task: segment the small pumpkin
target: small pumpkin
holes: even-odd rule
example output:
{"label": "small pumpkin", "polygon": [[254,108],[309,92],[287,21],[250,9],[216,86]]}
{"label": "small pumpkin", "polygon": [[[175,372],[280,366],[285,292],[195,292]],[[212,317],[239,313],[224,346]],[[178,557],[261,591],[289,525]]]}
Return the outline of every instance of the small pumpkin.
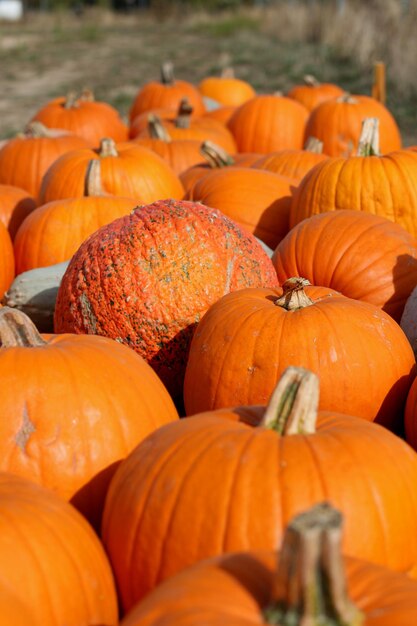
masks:
{"label": "small pumpkin", "polygon": [[316,165],[328,159],[328,156],[322,153],[323,143],[311,137],[306,144],[303,150],[283,150],[271,153],[262,157],[251,165],[257,169],[267,170],[272,172],[301,182],[302,178]]}
{"label": "small pumpkin", "polygon": [[23,221],[36,207],[36,201],[28,192],[18,187],[0,184],[0,220],[7,228],[12,239],[13,240],[20,225]]}
{"label": "small pumpkin", "polygon": [[287,97],[294,99],[311,111],[316,108],[319,104],[331,99],[342,96],[344,92],[342,88],[333,83],[321,83],[317,78],[312,75],[304,75],[303,84],[296,85],[286,93]]}
{"label": "small pumpkin", "polygon": [[198,87],[203,96],[210,98],[225,106],[239,106],[252,98],[256,95],[255,91],[249,83],[243,80],[236,78],[232,67],[228,67],[223,69],[220,76],[210,76],[203,79],[200,83]]}

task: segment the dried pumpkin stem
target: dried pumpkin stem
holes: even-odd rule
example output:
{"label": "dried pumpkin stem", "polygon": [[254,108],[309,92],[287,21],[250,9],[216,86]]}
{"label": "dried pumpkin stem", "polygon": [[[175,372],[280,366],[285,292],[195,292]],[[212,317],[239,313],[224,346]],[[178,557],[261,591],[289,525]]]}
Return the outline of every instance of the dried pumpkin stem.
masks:
{"label": "dried pumpkin stem", "polygon": [[191,116],[193,112],[193,108],[187,98],[183,98],[180,103],[175,122],[176,128],[190,128]]}
{"label": "dried pumpkin stem", "polygon": [[76,108],[78,105],[78,97],[76,91],[72,91],[67,94],[63,106],[65,109],[69,109]]}
{"label": "dried pumpkin stem", "polygon": [[208,140],[203,142],[201,146],[200,151],[207,161],[212,168],[220,168],[233,165],[236,163],[232,156],[227,153],[227,151],[213,142]]}
{"label": "dried pumpkin stem", "polygon": [[175,81],[173,65],[174,64],[170,61],[165,61],[161,66],[161,82],[165,85],[172,85]]}
{"label": "dried pumpkin stem", "polygon": [[100,148],[98,153],[99,157],[103,158],[112,156],[117,158],[118,154],[114,140],[110,138],[103,138],[100,143]]}
{"label": "dried pumpkin stem", "polygon": [[47,344],[42,338],[30,318],[21,311],[6,306],[0,309],[0,346],[4,348],[15,347],[35,347]]}
{"label": "dried pumpkin stem", "polygon": [[315,433],[319,398],[319,381],[317,375],[307,369],[291,366],[284,371],[273,392],[269,401],[264,415],[259,426],[271,429],[282,435],[302,434]]}
{"label": "dried pumpkin stem", "polygon": [[323,142],[321,141],[317,138],[313,137],[309,137],[306,142],[304,146],[304,150],[313,153],[318,154],[322,154],[323,152]]}
{"label": "dried pumpkin stem", "polygon": [[314,304],[312,300],[308,297],[304,291],[304,287],[310,285],[310,283],[307,279],[300,277],[292,277],[284,282],[282,286],[283,291],[283,295],[275,301],[275,305],[282,307],[289,311],[294,311]]}
{"label": "dried pumpkin stem", "polygon": [[344,92],[341,96],[337,98],[337,102],[348,103],[352,104],[357,103],[357,100],[348,92]]}
{"label": "dried pumpkin stem", "polygon": [[229,66],[222,69],[220,76],[225,79],[234,79],[235,77],[235,73],[233,68]]}
{"label": "dried pumpkin stem", "polygon": [[364,616],[348,597],[341,550],[342,518],[339,512],[325,502],[294,518],[287,528],[279,558],[276,578],[271,602],[264,612],[264,618],[267,624],[283,626],[361,626],[364,622]]}
{"label": "dried pumpkin stem", "polygon": [[316,87],[320,86],[320,83],[315,76],[310,74],[306,74],[305,76],[304,74],[303,80],[304,82],[307,86]]}
{"label": "dried pumpkin stem", "polygon": [[95,100],[94,92],[91,89],[87,88],[83,88],[81,92],[80,97],[79,99],[85,101],[90,102],[94,102]]}
{"label": "dried pumpkin stem", "polygon": [[380,156],[379,145],[379,122],[378,118],[367,118],[363,120],[357,155],[362,157],[371,156]]}
{"label": "dried pumpkin stem", "polygon": [[171,142],[171,138],[169,133],[163,125],[161,118],[154,114],[148,114],[148,130],[151,138],[155,139],[159,139],[166,142]]}
{"label": "dried pumpkin stem", "polygon": [[108,195],[103,191],[101,172],[101,163],[100,159],[91,159],[88,164],[85,178],[84,191],[84,195],[89,197],[94,196],[103,196]]}
{"label": "dried pumpkin stem", "polygon": [[35,120],[26,125],[23,136],[27,138],[42,138],[53,137],[57,136],[56,131],[49,129],[42,123],[36,120]]}

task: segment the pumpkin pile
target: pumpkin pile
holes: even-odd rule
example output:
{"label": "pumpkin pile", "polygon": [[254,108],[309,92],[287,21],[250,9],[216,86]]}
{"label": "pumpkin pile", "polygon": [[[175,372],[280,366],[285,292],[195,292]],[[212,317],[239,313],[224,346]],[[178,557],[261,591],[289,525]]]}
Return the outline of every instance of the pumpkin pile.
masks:
{"label": "pumpkin pile", "polygon": [[0,625],[67,626],[194,626],[222,624],[414,626],[417,620],[417,151],[402,147],[398,125],[387,108],[378,100],[308,76],[287,93],[259,93],[228,66],[217,76],[202,76],[198,85],[176,78],[170,61],[161,68],[161,80],[144,84],[133,99],[128,120],[87,90],[53,99],[31,115],[23,134],[0,144],[0,554]]}

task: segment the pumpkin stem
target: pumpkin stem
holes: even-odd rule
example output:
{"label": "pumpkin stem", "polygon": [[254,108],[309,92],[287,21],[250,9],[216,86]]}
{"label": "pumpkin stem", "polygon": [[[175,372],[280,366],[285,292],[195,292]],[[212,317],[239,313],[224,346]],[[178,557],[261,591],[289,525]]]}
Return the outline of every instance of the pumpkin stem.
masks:
{"label": "pumpkin stem", "polygon": [[348,92],[344,92],[342,95],[337,98],[337,102],[348,103],[353,104],[357,103],[357,100]]}
{"label": "pumpkin stem", "polygon": [[173,85],[175,81],[173,65],[174,64],[170,61],[166,61],[162,63],[161,68],[161,82],[165,85]]}
{"label": "pumpkin stem", "polygon": [[371,156],[380,156],[379,145],[379,118],[367,118],[363,120],[362,127],[357,154],[362,157]]}
{"label": "pumpkin stem", "polygon": [[148,114],[148,130],[151,138],[155,139],[159,139],[166,142],[171,142],[171,138],[168,131],[163,125],[161,118],[154,114]]}
{"label": "pumpkin stem", "polygon": [[85,178],[84,191],[84,195],[88,197],[95,196],[102,196],[109,195],[104,192],[102,185],[101,168],[101,163],[100,159],[91,159],[88,164]]}
{"label": "pumpkin stem", "polygon": [[76,91],[72,91],[67,94],[65,101],[63,105],[63,108],[68,109],[76,108],[78,105],[78,97]]}
{"label": "pumpkin stem", "polygon": [[183,98],[180,103],[175,124],[177,128],[183,128],[185,129],[190,127],[191,116],[193,112],[193,107],[189,102],[187,98]]}
{"label": "pumpkin stem", "polygon": [[274,91],[272,95],[273,95],[277,97],[283,97],[283,95],[284,95],[282,90],[277,90],[275,91]]}
{"label": "pumpkin stem", "polygon": [[207,140],[202,143],[200,150],[201,154],[205,157],[209,164],[212,168],[220,168],[233,165],[236,163],[232,156],[228,154],[226,150],[211,141]]}
{"label": "pumpkin stem", "polygon": [[299,309],[304,308],[313,304],[313,302],[306,294],[303,288],[311,284],[307,279],[300,277],[292,277],[284,282],[282,286],[283,291],[283,295],[276,300],[275,301],[275,305],[282,307],[289,311],[295,311]]}
{"label": "pumpkin stem", "polygon": [[307,86],[316,87],[320,86],[320,82],[318,81],[316,77],[310,74],[306,74],[305,76],[304,74],[303,80],[304,82]]}
{"label": "pumpkin stem", "polygon": [[225,67],[221,72],[220,76],[221,78],[230,79],[234,79],[235,77],[235,73],[233,68],[229,66],[230,67]]}
{"label": "pumpkin stem", "polygon": [[0,346],[4,348],[15,347],[35,347],[44,345],[48,343],[43,340],[36,327],[27,315],[16,309],[5,306],[0,309]]}
{"label": "pumpkin stem", "polygon": [[92,102],[96,101],[95,100],[94,92],[91,89],[87,88],[83,88],[80,95],[79,99],[85,101]]}
{"label": "pumpkin stem", "polygon": [[341,552],[342,515],[328,503],[321,503],[294,518],[287,527],[279,557],[275,583],[270,604],[263,611],[266,624],[284,626],[361,626],[364,622],[364,616],[348,597],[346,579]]}
{"label": "pumpkin stem", "polygon": [[30,138],[44,138],[57,136],[57,132],[47,128],[44,124],[36,120],[35,120],[26,125],[23,135],[23,137]]}
{"label": "pumpkin stem", "polygon": [[317,375],[305,368],[290,366],[283,373],[272,394],[263,417],[259,425],[265,428],[272,429],[281,435],[304,434],[311,434],[316,432],[316,426],[319,396],[319,381]]}
{"label": "pumpkin stem", "polygon": [[103,138],[100,143],[100,148],[98,152],[99,157],[103,158],[112,156],[114,157],[118,157],[118,154],[114,140],[110,138]]}
{"label": "pumpkin stem", "polygon": [[319,138],[313,137],[309,137],[306,142],[304,146],[304,150],[312,153],[321,154],[323,153],[323,142],[318,139]]}

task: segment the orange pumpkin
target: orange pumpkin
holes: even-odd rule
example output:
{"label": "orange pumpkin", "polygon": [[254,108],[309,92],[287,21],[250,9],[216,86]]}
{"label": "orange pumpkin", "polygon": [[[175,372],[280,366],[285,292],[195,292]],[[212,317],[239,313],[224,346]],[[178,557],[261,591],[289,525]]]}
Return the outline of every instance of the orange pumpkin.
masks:
{"label": "orange pumpkin", "polygon": [[84,196],[84,188],[87,170],[92,159],[99,159],[101,163],[101,170],[103,191],[112,195],[139,199],[141,203],[151,202],[160,198],[181,198],[184,192],[181,182],[166,162],[156,154],[147,148],[130,143],[126,143],[115,145],[111,139],[103,139],[99,150],[95,151],[88,149],[75,151],[59,159],[47,172],[43,180],[40,196],[41,204],[45,204],[53,200],[80,197]]}
{"label": "orange pumpkin", "polygon": [[34,198],[30,196],[28,192],[20,188],[13,186],[0,184],[0,220],[8,229],[10,235],[13,240],[18,229],[23,220],[36,208],[36,203]]}
{"label": "orange pumpkin", "polygon": [[[0,375],[2,382],[2,392],[0,396],[0,414],[8,417],[0,421],[0,469],[29,479],[50,489],[63,498],[71,501],[98,529],[107,486],[118,464],[132,449],[154,429],[178,417],[168,393],[151,368],[133,351],[108,338],[92,336],[58,335],[43,339],[25,313],[4,306],[0,311]],[[91,315],[88,302],[83,299],[84,315]]]}
{"label": "orange pumpkin", "polygon": [[89,90],[84,90],[79,97],[76,93],[70,93],[65,97],[58,97],[49,102],[38,111],[32,119],[40,122],[49,128],[55,128],[64,129],[73,134],[84,138],[90,147],[94,148],[98,147],[103,137],[110,137],[116,142],[126,141],[128,137],[128,130],[116,109],[104,102],[95,101],[93,93]]}
{"label": "orange pumpkin", "polygon": [[291,624],[342,624],[346,626],[357,626],[363,623],[367,626],[408,626],[417,622],[417,583],[406,576],[368,562],[341,556],[342,518],[339,512],[324,502],[293,518],[285,531],[280,553],[250,552],[228,554],[195,565],[164,582],[130,612],[121,623],[121,626],[196,626],[202,624],[244,624],[248,626]]}
{"label": "orange pumpkin", "polygon": [[[111,570],[101,543],[88,523],[74,508],[50,491],[37,485],[32,481],[4,472],[0,472],[0,577],[9,592],[13,593],[15,600],[29,611],[30,619],[26,624],[36,626],[84,626],[88,624],[100,624],[114,626],[118,623],[117,599]],[[8,626],[19,623],[14,615],[8,622],[3,622],[7,609],[2,603],[0,623]]]}
{"label": "orange pumpkin", "polygon": [[140,114],[133,119],[130,126],[129,137],[134,140],[143,131],[147,129],[149,122],[149,116],[151,115],[156,117],[162,120],[175,120],[177,116],[177,109],[162,108],[158,108],[151,111],[146,111]]}
{"label": "orange pumpkin", "polygon": [[285,281],[281,290],[248,289],[225,296],[211,307],[199,324],[191,344],[184,382],[184,400],[187,414],[241,404],[265,404],[280,374],[290,365],[297,365],[311,369],[321,377],[321,409],[335,411],[342,409],[347,413],[378,422],[392,429],[401,429],[404,406],[408,391],[414,378],[415,362],[412,350],[402,330],[390,316],[373,305],[348,298],[328,288],[311,287],[305,279],[296,278]]}
{"label": "orange pumpkin", "polygon": [[343,95],[343,89],[337,85],[332,83],[320,83],[313,75],[306,75],[304,78],[304,84],[296,85],[287,93],[287,97],[294,99],[311,111],[320,104],[326,101]]}
{"label": "orange pumpkin", "polygon": [[205,106],[202,96],[197,88],[187,81],[174,79],[173,67],[172,63],[167,62],[161,65],[161,81],[152,81],[144,85],[139,91],[136,96],[130,111],[130,120],[133,121],[139,114],[159,108],[177,109],[182,99],[187,98],[194,110],[196,115],[202,115],[205,111]]}
{"label": "orange pumpkin", "polygon": [[342,210],[315,215],[297,224],[280,243],[273,254],[272,261],[275,266],[280,284],[292,276],[303,276],[313,284],[334,289],[349,297],[371,303],[381,308],[399,323],[407,299],[417,283],[417,240],[408,233],[400,226],[382,217],[358,211]]}
{"label": "orange pumpkin", "polygon": [[417,454],[403,441],[378,425],[341,413],[317,412],[318,382],[310,372],[294,372],[292,367],[275,391],[267,408],[250,406],[205,413],[162,427],[136,448],[120,466],[110,485],[103,517],[102,538],[111,562],[124,608],[128,610],[141,598],[164,580],[203,559],[235,551],[276,549],[280,547],[285,527],[293,516],[326,499],[344,514],[346,529],[343,544],[343,554],[365,559],[397,571],[415,574],[417,562],[417,536],[413,531],[417,522]]}
{"label": "orange pumpkin", "polygon": [[1,256],[0,265],[0,300],[11,284],[15,275],[15,263],[13,249],[13,245],[9,234],[5,226],[0,221],[0,252]]}
{"label": "orange pumpkin", "polygon": [[305,139],[311,136],[315,137],[322,141],[324,153],[336,157],[347,157],[355,154],[361,132],[363,120],[367,118],[378,118],[380,123],[381,141],[381,152],[384,154],[401,148],[401,138],[399,129],[395,120],[386,107],[378,101],[368,96],[345,94],[339,97],[323,102],[312,111],[305,127]]}
{"label": "orange pumpkin", "polygon": [[234,72],[232,68],[225,68],[219,77],[215,76],[206,77],[200,83],[198,88],[203,95],[216,101],[225,106],[239,106],[252,98],[256,95],[255,91],[249,83],[235,77]]}
{"label": "orange pumpkin", "polygon": [[27,126],[24,134],[8,141],[0,149],[0,184],[12,185],[24,189],[34,198],[38,197],[42,179],[49,167],[61,156],[71,151],[87,147],[87,142],[79,136],[69,134],[65,131],[47,129],[39,122],[33,122]]}
{"label": "orange pumpkin", "polygon": [[309,141],[304,150],[283,150],[266,155],[253,163],[252,167],[259,169],[266,170],[291,178],[300,182],[305,175],[316,165],[328,159],[327,155],[322,154],[322,143],[314,139]]}
{"label": "orange pumpkin", "polygon": [[220,122],[226,126],[231,117],[237,109],[237,106],[222,106],[215,109],[206,112],[203,117],[216,120]]}
{"label": "orange pumpkin", "polygon": [[[239,152],[256,152],[264,154],[284,149],[301,149],[304,142],[305,125],[308,118],[308,110],[298,102],[282,96],[272,95],[259,95],[239,107],[230,119],[227,125],[235,139]],[[308,136],[316,136],[310,132]]]}

